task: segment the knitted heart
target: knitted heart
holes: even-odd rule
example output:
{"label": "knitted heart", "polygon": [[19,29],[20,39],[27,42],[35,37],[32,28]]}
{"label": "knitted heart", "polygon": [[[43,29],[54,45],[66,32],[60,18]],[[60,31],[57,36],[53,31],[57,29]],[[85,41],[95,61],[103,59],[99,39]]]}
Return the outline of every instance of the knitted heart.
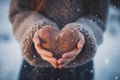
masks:
{"label": "knitted heart", "polygon": [[80,36],[79,31],[76,27],[71,26],[67,26],[63,28],[62,29],[62,30],[59,29],[55,27],[53,27],[49,25],[49,26],[47,25],[40,29],[39,36],[40,37],[41,45],[43,48],[48,50],[52,52],[55,58],[56,57],[58,59],[63,56],[61,55],[66,52],[68,52],[72,50],[77,46],[77,42],[80,40]]}

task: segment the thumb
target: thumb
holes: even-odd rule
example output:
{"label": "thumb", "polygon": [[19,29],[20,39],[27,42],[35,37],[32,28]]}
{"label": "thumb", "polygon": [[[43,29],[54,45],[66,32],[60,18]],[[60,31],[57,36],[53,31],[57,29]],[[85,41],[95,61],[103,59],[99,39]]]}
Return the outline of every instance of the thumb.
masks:
{"label": "thumb", "polygon": [[81,41],[79,39],[77,46],[78,50],[79,49],[83,46],[81,46]]}
{"label": "thumb", "polygon": [[36,31],[32,40],[33,40],[34,43],[40,43],[39,36],[38,37],[39,31]]}
{"label": "thumb", "polygon": [[82,48],[85,43],[84,35],[82,33],[81,35],[81,39],[78,41],[77,46],[78,49]]}

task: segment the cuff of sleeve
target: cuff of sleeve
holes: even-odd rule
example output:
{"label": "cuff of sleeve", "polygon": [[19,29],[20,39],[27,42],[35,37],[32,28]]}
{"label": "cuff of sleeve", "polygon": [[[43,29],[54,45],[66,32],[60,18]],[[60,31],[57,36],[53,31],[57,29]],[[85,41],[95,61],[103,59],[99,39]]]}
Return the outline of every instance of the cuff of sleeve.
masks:
{"label": "cuff of sleeve", "polygon": [[27,29],[23,36],[21,40],[21,47],[23,56],[26,61],[30,64],[36,67],[51,67],[51,64],[46,61],[43,60],[40,55],[39,56],[34,46],[34,44],[32,40],[35,32],[41,28],[43,27],[41,26],[50,25],[57,27],[56,24],[55,24],[51,21],[45,18],[41,20],[40,20],[35,23],[30,27],[29,27],[28,31]]}
{"label": "cuff of sleeve", "polygon": [[91,60],[92,60],[96,53],[97,49],[97,44],[93,31],[90,26],[90,25],[87,24],[89,23],[82,21],[84,22],[80,21],[78,22],[72,23],[72,25],[76,25],[77,23],[77,26],[80,32],[84,35],[85,39],[85,43],[82,49],[82,50],[76,58],[65,66],[65,68],[70,67],[74,67],[82,65],[90,61]]}
{"label": "cuff of sleeve", "polygon": [[84,27],[85,28],[89,30],[87,31],[91,31],[91,32],[94,37],[98,46],[99,45],[102,43],[103,39],[103,33],[105,29],[105,25],[101,20],[97,18],[92,16],[87,16],[89,17],[83,17],[77,20],[76,23],[79,24],[83,25]]}

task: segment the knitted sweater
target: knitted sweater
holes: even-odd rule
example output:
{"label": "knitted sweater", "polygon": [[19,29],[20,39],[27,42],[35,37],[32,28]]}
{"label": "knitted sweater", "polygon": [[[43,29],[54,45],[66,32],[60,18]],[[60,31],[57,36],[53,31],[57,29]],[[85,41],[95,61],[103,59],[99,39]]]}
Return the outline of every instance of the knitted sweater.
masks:
{"label": "knitted sweater", "polygon": [[[79,30],[85,37],[85,44],[82,50],[78,56],[72,61],[65,66],[66,67],[72,67],[76,66],[81,65],[91,60],[95,55],[97,48],[98,45],[102,43],[103,39],[103,32],[105,31],[107,14],[108,10],[108,0],[46,0],[47,2],[46,6],[44,10],[45,11],[35,11],[35,8],[38,8],[31,5],[31,2],[33,0],[12,0],[10,10],[10,20],[13,26],[13,32],[16,38],[19,42],[21,44],[21,48],[24,59],[29,63],[37,67],[49,67],[52,65],[46,61],[43,60],[37,52],[34,46],[32,39],[34,35],[35,32],[41,28],[46,25],[51,25],[57,27],[59,27],[61,30],[65,25],[70,24],[67,26],[73,26],[77,24],[77,26]],[[32,3],[33,4],[35,5],[37,3]],[[38,1],[40,0],[36,0],[34,1]]]}

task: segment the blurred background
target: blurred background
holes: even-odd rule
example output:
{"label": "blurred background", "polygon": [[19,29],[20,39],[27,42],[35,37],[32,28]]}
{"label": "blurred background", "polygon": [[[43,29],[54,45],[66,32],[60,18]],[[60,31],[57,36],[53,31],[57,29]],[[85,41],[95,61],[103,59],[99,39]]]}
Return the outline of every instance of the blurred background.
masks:
{"label": "blurred background", "polygon": [[[103,44],[99,46],[97,53],[94,59],[95,65],[95,80],[120,80],[120,0],[111,0],[111,4],[109,8],[109,12],[107,25],[107,29],[105,33],[104,34],[104,40]],[[22,62],[22,57],[20,49],[20,45],[19,44],[15,39],[12,33],[12,26],[9,21],[8,15],[9,11],[10,0],[0,0],[0,80],[17,80],[21,66]]]}

